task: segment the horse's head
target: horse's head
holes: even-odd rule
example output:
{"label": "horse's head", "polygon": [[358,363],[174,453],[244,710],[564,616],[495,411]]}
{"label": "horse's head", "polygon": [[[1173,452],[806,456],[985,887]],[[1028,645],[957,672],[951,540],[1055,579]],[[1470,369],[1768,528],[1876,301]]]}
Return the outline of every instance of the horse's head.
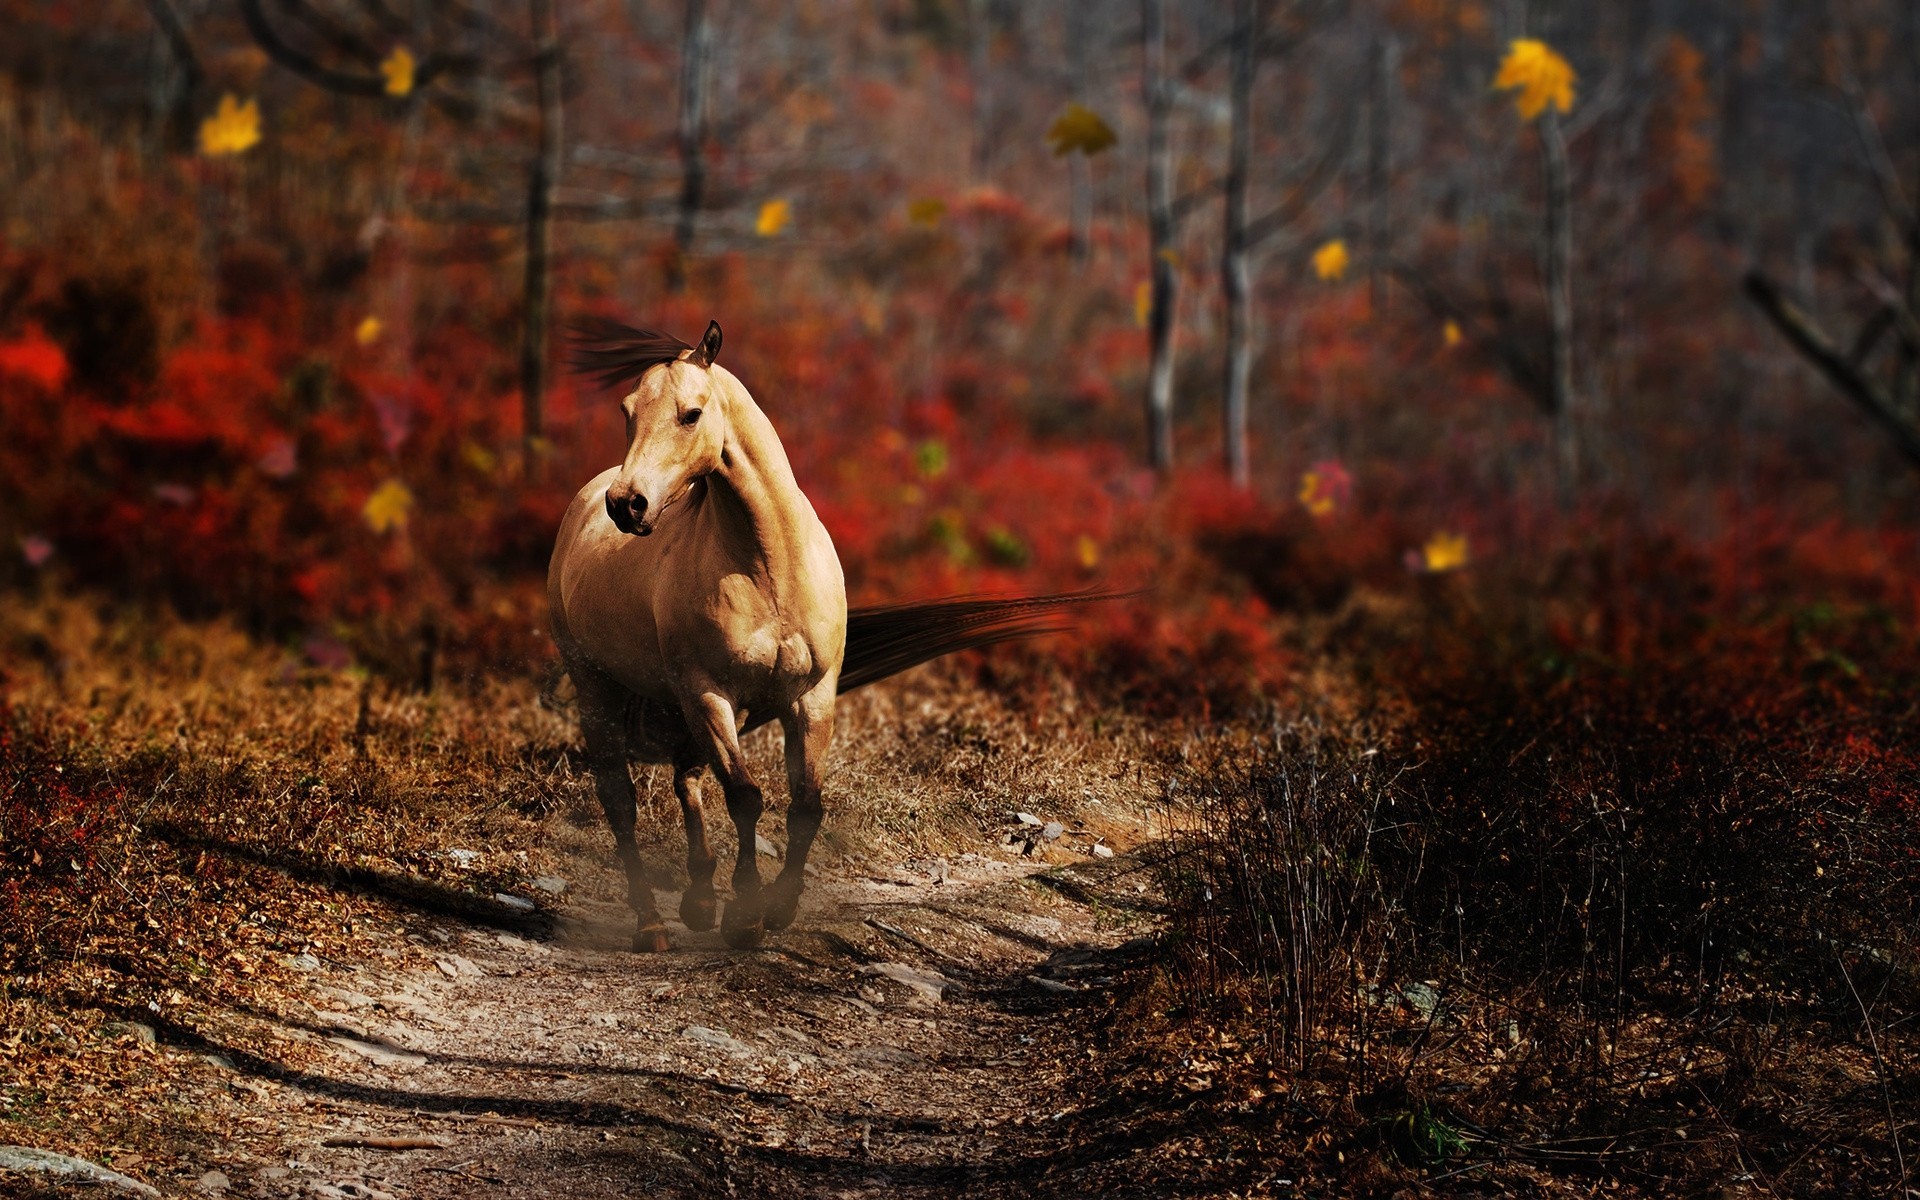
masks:
{"label": "horse's head", "polygon": [[645,370],[622,404],[627,430],[627,449],[622,466],[607,490],[605,504],[610,519],[624,533],[646,536],[652,533],[663,512],[684,498],[697,481],[721,466],[727,419],[725,371],[712,369],[721,341],[721,329],[711,322],[701,343]]}

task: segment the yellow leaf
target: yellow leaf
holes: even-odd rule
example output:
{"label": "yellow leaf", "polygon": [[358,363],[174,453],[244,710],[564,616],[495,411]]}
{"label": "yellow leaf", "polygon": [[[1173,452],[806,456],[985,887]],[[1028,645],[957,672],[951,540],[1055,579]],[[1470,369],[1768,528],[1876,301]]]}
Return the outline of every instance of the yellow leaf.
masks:
{"label": "yellow leaf", "polygon": [[1134,313],[1137,325],[1143,329],[1147,327],[1152,305],[1152,289],[1149,281],[1141,281],[1136,288],[1134,298]]}
{"label": "yellow leaf", "polygon": [[472,469],[482,475],[491,475],[497,465],[497,457],[491,450],[477,442],[469,440],[463,443],[461,450],[462,460]]}
{"label": "yellow leaf", "polygon": [[243,103],[230,93],[221,98],[214,114],[203,121],[199,130],[199,144],[201,153],[210,157],[234,156],[245,152],[260,140],[260,115],[257,102],[251,98]]}
{"label": "yellow leaf", "polygon": [[415,60],[408,49],[401,45],[379,64],[379,68],[385,79],[385,90],[388,95],[397,97],[409,95],[415,85]]}
{"label": "yellow leaf", "polygon": [[354,335],[356,342],[363,347],[370,345],[379,339],[384,331],[384,325],[377,316],[368,315],[356,327]]}
{"label": "yellow leaf", "polygon": [[946,204],[938,198],[929,197],[912,201],[908,207],[908,216],[912,223],[930,228],[938,227],[947,210]]}
{"label": "yellow leaf", "polygon": [[1098,545],[1092,537],[1084,534],[1077,539],[1076,548],[1077,561],[1082,568],[1089,571],[1094,569],[1098,566],[1100,559],[1100,550]]}
{"label": "yellow leaf", "polygon": [[1575,73],[1567,62],[1544,42],[1536,39],[1514,39],[1501,63],[1492,86],[1496,90],[1517,90],[1516,107],[1521,118],[1530,120],[1540,115],[1550,105],[1563,114],[1570,111],[1574,97]]}
{"label": "yellow leaf", "polygon": [[1317,278],[1323,281],[1336,281],[1343,277],[1349,264],[1349,253],[1343,239],[1334,239],[1321,246],[1312,256],[1312,264]]}
{"label": "yellow leaf", "polygon": [[1116,144],[1117,136],[1111,127],[1097,113],[1077,103],[1071,103],[1055,120],[1047,131],[1046,138],[1057,158],[1076,151],[1090,157],[1107,149]]}
{"label": "yellow leaf", "polygon": [[415,499],[410,491],[399,479],[391,479],[380,485],[369,497],[362,508],[362,515],[368,526],[377,534],[405,528]]}
{"label": "yellow leaf", "polygon": [[1157,256],[1160,260],[1165,262],[1171,267],[1177,270],[1180,265],[1180,257],[1177,251],[1171,247],[1164,247],[1159,251]]}
{"label": "yellow leaf", "polygon": [[1449,348],[1457,346],[1465,339],[1458,322],[1450,319],[1445,322],[1443,329],[1443,336],[1444,344]]}
{"label": "yellow leaf", "polygon": [[1309,470],[1303,475],[1298,495],[1298,499],[1311,515],[1318,517],[1326,516],[1334,510],[1335,500],[1330,490],[1325,487],[1318,473]]}
{"label": "yellow leaf", "polygon": [[791,203],[785,199],[774,199],[764,203],[760,209],[756,223],[756,231],[760,237],[772,237],[779,234],[788,227],[792,219]]}
{"label": "yellow leaf", "polygon": [[1447,532],[1436,532],[1422,548],[1422,561],[1426,571],[1436,573],[1462,568],[1468,562],[1468,549],[1466,536]]}

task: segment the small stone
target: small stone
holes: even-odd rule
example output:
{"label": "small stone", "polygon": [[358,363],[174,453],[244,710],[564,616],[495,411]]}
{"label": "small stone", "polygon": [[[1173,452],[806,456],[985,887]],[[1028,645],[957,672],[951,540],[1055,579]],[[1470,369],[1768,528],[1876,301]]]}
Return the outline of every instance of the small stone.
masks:
{"label": "small stone", "polygon": [[201,1061],[220,1070],[232,1072],[238,1069],[232,1059],[224,1055],[210,1053],[199,1056]]}
{"label": "small stone", "polygon": [[302,953],[286,960],[288,966],[301,971],[310,972],[319,971],[322,967],[320,960],[310,953]]}
{"label": "small stone", "polygon": [[111,1021],[102,1025],[101,1030],[102,1034],[109,1037],[131,1036],[138,1044],[149,1046],[157,1044],[157,1034],[153,1027],[139,1022]]}
{"label": "small stone", "polygon": [[435,961],[436,968],[449,979],[458,979],[460,972],[456,965],[450,959],[442,958]]}
{"label": "small stone", "polygon": [[67,1176],[88,1183],[101,1184],[157,1200],[161,1193],[151,1186],[88,1161],[59,1153],[13,1145],[0,1145],[0,1169],[27,1174]]}
{"label": "small stone", "polygon": [[288,1168],[281,1166],[266,1167],[257,1173],[261,1178],[275,1181],[287,1178],[291,1173]]}
{"label": "small stone", "polygon": [[445,856],[457,866],[463,869],[470,869],[477,864],[483,856],[481,852],[467,849],[450,849],[445,852]]}
{"label": "small stone", "polygon": [[1041,831],[1041,836],[1050,841],[1059,839],[1065,832],[1065,828],[1062,823],[1055,821],[1046,824]]}
{"label": "small stone", "polygon": [[949,880],[951,873],[951,866],[944,857],[934,858],[929,868],[928,873],[936,883],[944,884]]}
{"label": "small stone", "polygon": [[223,1195],[231,1186],[231,1180],[226,1174],[218,1170],[209,1170],[201,1175],[194,1185],[196,1191],[208,1195]]}
{"label": "small stone", "polygon": [[535,912],[538,906],[529,899],[505,893],[495,893],[492,898],[497,902],[511,909],[521,912]]}
{"label": "small stone", "polygon": [[1034,814],[1022,811],[1015,814],[1020,824],[1037,827],[1043,825],[1041,818]]}
{"label": "small stone", "polygon": [[948,990],[957,988],[952,981],[937,973],[918,969],[898,962],[881,962],[863,965],[859,970],[859,974],[888,978],[935,1002],[942,1000]]}
{"label": "small stone", "polygon": [[566,879],[555,876],[541,876],[532,880],[532,886],[541,891],[551,895],[559,895],[566,891],[569,884]]}
{"label": "small stone", "polygon": [[724,1050],[733,1055],[741,1057],[752,1056],[756,1053],[753,1047],[722,1031],[701,1025],[691,1025],[682,1030],[682,1037],[706,1045]]}
{"label": "small stone", "polygon": [[423,1055],[346,1036],[331,1036],[327,1041],[377,1065],[384,1066],[417,1066],[426,1063],[427,1058]]}
{"label": "small stone", "polygon": [[763,856],[774,857],[779,857],[780,852],[773,842],[764,835],[756,833],[756,847],[759,854]]}
{"label": "small stone", "polygon": [[1102,843],[1095,842],[1091,847],[1091,852],[1095,857],[1109,859],[1114,857],[1115,853],[1112,848]]}

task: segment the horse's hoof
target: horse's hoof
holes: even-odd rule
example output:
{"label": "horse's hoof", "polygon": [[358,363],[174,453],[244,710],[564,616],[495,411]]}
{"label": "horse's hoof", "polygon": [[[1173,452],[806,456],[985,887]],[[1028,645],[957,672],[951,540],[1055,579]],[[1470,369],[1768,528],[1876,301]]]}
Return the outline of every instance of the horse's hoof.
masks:
{"label": "horse's hoof", "polygon": [[663,925],[654,924],[639,929],[633,937],[633,950],[637,953],[665,953],[671,948],[667,931]]}
{"label": "horse's hoof", "polygon": [[766,928],[774,931],[783,930],[791,926],[796,917],[800,898],[797,888],[791,895],[785,894],[784,890],[776,886],[773,890],[767,905],[764,921]]}
{"label": "horse's hoof", "polygon": [[680,919],[689,930],[698,931],[710,930],[716,925],[717,901],[713,893],[697,894],[690,890],[682,896],[679,909]]}
{"label": "horse's hoof", "polygon": [[744,914],[736,915],[735,906],[730,905],[722,925],[723,940],[732,948],[740,950],[753,949],[760,945],[764,937],[766,927],[764,917],[756,908],[751,921],[743,920]]}

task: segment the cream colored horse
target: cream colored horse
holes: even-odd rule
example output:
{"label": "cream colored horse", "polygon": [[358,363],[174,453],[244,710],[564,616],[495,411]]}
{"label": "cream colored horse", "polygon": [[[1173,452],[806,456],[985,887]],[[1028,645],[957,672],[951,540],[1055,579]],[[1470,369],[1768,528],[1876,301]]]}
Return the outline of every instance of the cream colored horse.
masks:
{"label": "cream colored horse", "polygon": [[[832,736],[836,694],[945,653],[1049,630],[1036,619],[1092,596],[951,600],[848,611],[842,572],[833,543],[798,484],[774,427],[739,380],[715,361],[722,339],[715,322],[696,347],[660,334],[596,320],[579,326],[577,365],[609,383],[634,384],[622,403],[627,429],[626,458],[585,485],[564,517],[550,564],[548,587],[554,638],[575,684],[590,768],[628,880],[629,903],[639,919],[635,950],[665,951],[669,940],[637,852],[631,761],[670,762],[687,833],[689,882],[678,911],[688,929],[711,929],[716,917],[715,858],[706,839],[698,775],[710,765],[720,784],[738,837],[731,898],[720,924],[728,945],[748,948],[795,919],[808,853],[823,819],[822,770]],[[741,753],[740,734],[773,719],[783,726],[789,791],[788,842],[781,873],[763,888],[755,855],[763,796]]]}

